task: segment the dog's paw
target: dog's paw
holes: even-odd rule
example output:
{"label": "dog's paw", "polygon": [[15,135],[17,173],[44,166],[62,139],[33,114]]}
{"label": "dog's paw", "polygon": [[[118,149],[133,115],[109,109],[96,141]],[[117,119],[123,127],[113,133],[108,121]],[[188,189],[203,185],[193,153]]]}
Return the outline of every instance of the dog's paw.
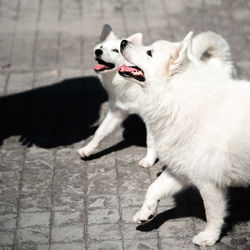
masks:
{"label": "dog's paw", "polygon": [[147,222],[154,218],[155,214],[156,214],[157,206],[157,205],[153,206],[143,206],[139,212],[137,212],[133,218],[133,221],[139,224],[142,224]]}
{"label": "dog's paw", "polygon": [[155,161],[155,159],[151,159],[148,157],[144,157],[143,159],[139,161],[138,165],[144,168],[148,168],[153,166]]}
{"label": "dog's paw", "polygon": [[95,149],[91,147],[88,147],[88,145],[84,147],[83,147],[78,150],[79,155],[83,158],[90,156],[94,151]]}
{"label": "dog's paw", "polygon": [[193,243],[194,244],[202,246],[211,246],[215,244],[218,239],[218,236],[215,234],[211,232],[208,232],[205,231],[201,232],[194,237],[192,241]]}

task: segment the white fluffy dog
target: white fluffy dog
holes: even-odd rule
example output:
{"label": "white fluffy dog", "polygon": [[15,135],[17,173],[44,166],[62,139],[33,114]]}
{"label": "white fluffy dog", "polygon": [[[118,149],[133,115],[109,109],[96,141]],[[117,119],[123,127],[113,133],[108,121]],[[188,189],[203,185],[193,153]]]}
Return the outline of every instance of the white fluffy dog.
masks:
{"label": "white fluffy dog", "polygon": [[[164,196],[169,197],[192,184],[198,188],[203,199],[207,221],[206,228],[193,238],[193,243],[198,245],[211,246],[219,239],[221,231],[227,211],[226,191],[228,186],[248,186],[250,181],[250,83],[246,81],[234,80],[231,76],[232,67],[230,62],[224,66],[220,61],[208,63],[197,59],[192,48],[192,32],[190,32],[183,41],[174,43],[163,41],[158,41],[149,46],[138,46],[124,39],[121,43],[121,52],[125,59],[136,66],[123,66],[119,68],[120,75],[128,77],[140,85],[144,91],[142,117],[150,127],[154,137],[157,151],[162,162],[166,164],[167,168],[148,189],[142,209],[134,217],[135,222],[142,223],[152,218],[156,213],[158,202]],[[140,81],[134,76],[141,74]],[[224,54],[227,59],[227,47]]]}
{"label": "white fluffy dog", "polygon": [[[103,139],[114,131],[124,120],[129,114],[133,113],[140,114],[140,110],[142,103],[140,102],[143,92],[139,86],[133,84],[127,79],[125,79],[117,74],[117,68],[126,62],[122,55],[120,53],[120,45],[121,39],[117,38],[109,25],[104,25],[100,38],[101,42],[94,47],[95,57],[98,63],[94,68],[97,73],[101,74],[102,83],[108,94],[109,98],[109,110],[105,118],[95,133],[91,141],[85,146],[79,149],[78,151],[81,157],[87,157],[94,153],[99,144]],[[147,134],[147,154],[139,163],[140,166],[145,167],[149,167],[153,165],[156,159],[156,153],[153,139],[148,126],[146,124]],[[142,33],[135,33],[126,39],[137,44],[142,44]]]}
{"label": "white fluffy dog", "polygon": [[[104,25],[100,38],[101,42],[94,47],[95,57],[98,63],[94,68],[97,73],[101,75],[103,87],[107,90],[109,98],[109,110],[105,118],[95,133],[91,141],[85,146],[78,151],[81,157],[87,157],[94,153],[101,141],[115,130],[124,120],[129,114],[135,113],[139,115],[143,118],[141,114],[144,108],[143,100],[144,92],[138,85],[131,83],[130,79],[121,77],[117,72],[118,67],[127,62],[120,53],[120,45],[121,39],[117,38],[109,25]],[[223,67],[227,68],[228,74],[232,73],[230,57],[231,58],[229,46],[225,40],[220,36],[212,32],[206,32],[196,36],[193,47],[195,57],[208,63],[219,64]],[[146,155],[139,163],[140,166],[145,167],[149,167],[153,165],[156,159],[157,155],[153,136],[152,135],[149,124],[146,121],[147,137],[147,151]],[[136,33],[126,39],[140,46],[142,42],[142,33]],[[139,73],[133,76],[139,80],[141,79],[140,70]]]}

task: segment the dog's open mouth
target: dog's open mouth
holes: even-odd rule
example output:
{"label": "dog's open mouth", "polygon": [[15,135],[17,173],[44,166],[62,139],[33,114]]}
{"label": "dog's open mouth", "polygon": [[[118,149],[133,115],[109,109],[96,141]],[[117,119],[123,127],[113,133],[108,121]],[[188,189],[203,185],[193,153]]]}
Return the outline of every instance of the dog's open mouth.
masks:
{"label": "dog's open mouth", "polygon": [[119,67],[118,71],[121,76],[126,77],[130,77],[136,79],[137,81],[144,82],[145,80],[144,73],[139,67],[135,66],[131,66],[121,65],[123,66]]}
{"label": "dog's open mouth", "polygon": [[98,65],[97,63],[94,67],[94,70],[97,72],[99,72],[112,69],[116,66],[112,63],[108,63],[98,58],[96,58],[96,59],[98,63]]}

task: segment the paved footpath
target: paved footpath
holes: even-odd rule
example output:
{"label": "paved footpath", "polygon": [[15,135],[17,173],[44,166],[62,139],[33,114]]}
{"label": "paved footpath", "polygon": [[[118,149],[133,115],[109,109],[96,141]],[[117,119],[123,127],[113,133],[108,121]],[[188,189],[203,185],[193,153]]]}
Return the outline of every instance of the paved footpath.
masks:
{"label": "paved footpath", "polygon": [[[75,151],[90,139],[97,124],[98,119],[104,115],[107,109],[107,97],[92,69],[94,64],[92,49],[98,39],[103,24],[109,23],[118,35],[125,36],[140,31],[144,33],[144,40],[147,44],[157,39],[180,40],[191,30],[198,32],[212,30],[221,33],[229,42],[232,48],[233,59],[238,69],[238,77],[250,79],[250,1],[244,0],[96,0],[0,0],[0,250],[15,249],[34,250],[122,249],[126,250],[135,249],[201,249],[191,243],[192,237],[204,227],[204,209],[198,193],[195,189],[190,189],[174,198],[161,201],[159,215],[150,223],[144,226],[138,227],[132,221],[132,217],[142,204],[146,189],[162,170],[163,166],[159,161],[151,170],[138,168],[137,163],[145,153],[145,129],[137,117],[132,117],[124,123],[122,127],[102,143],[97,154],[87,161],[81,160]],[[231,189],[229,193],[231,215],[228,220],[228,226],[221,241],[209,249],[231,249],[250,250],[250,188],[246,189]]]}

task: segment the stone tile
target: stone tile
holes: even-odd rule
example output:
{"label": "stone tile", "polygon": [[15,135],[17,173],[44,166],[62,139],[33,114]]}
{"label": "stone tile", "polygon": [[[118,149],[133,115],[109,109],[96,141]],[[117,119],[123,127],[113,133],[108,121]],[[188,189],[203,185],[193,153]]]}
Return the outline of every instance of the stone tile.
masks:
{"label": "stone tile", "polygon": [[147,169],[138,168],[136,165],[133,169],[133,167],[127,163],[118,162],[119,182],[119,189],[122,194],[129,193],[133,193],[137,192],[145,194],[146,191],[148,187],[151,183],[151,181],[149,177]]}
{"label": "stone tile", "polygon": [[19,222],[19,226],[20,228],[35,227],[48,227],[50,222],[50,212],[38,212],[34,213],[21,213],[20,215]]}
{"label": "stone tile", "polygon": [[181,219],[175,219],[166,221],[159,229],[159,233],[161,238],[177,238],[175,239],[184,238],[191,238],[195,235],[194,228],[194,224],[191,218],[183,218]]}
{"label": "stone tile", "polygon": [[16,212],[17,210],[17,201],[19,194],[17,191],[6,191],[1,194],[0,195],[0,211],[1,213],[8,212]]}
{"label": "stone tile", "polygon": [[[140,169],[142,168],[138,167],[138,162],[145,156],[146,150],[145,148],[141,147],[132,146],[124,149],[120,150],[116,153],[117,160],[128,163],[132,164],[132,163],[134,164],[134,168],[138,168]],[[136,150],[136,154],[134,153]]]}
{"label": "stone tile", "polygon": [[0,214],[0,226],[1,224],[0,230],[8,230],[15,229],[16,225],[16,221],[17,215],[15,214]]}
{"label": "stone tile", "polygon": [[36,72],[35,73],[34,81],[34,85],[37,89],[37,87],[42,87],[50,85],[56,83],[58,80],[58,76],[59,72],[57,71],[38,71]]}
{"label": "stone tile", "polygon": [[192,244],[192,237],[183,238],[179,238],[171,237],[169,238],[167,238],[161,239],[161,243],[162,249],[170,249],[177,250],[182,249],[193,250],[197,250],[201,248]]}
{"label": "stone tile", "polygon": [[54,197],[53,211],[83,211],[84,207],[84,197],[80,195],[80,196],[67,195],[61,194],[55,194]]}
{"label": "stone tile", "polygon": [[78,171],[71,169],[73,170],[68,169],[70,170],[56,170],[54,181],[53,186],[54,184],[54,192],[58,194],[77,195],[83,195],[84,193],[84,187],[85,171],[79,170]]}
{"label": "stone tile", "polygon": [[15,147],[9,148],[3,147],[0,151],[1,162],[0,165],[0,171],[8,171],[12,170],[17,171],[21,171],[21,170],[23,167],[24,154],[24,150],[23,148],[19,146],[20,147]]}
{"label": "stone tile", "polygon": [[124,224],[122,228],[123,228],[123,236],[125,240],[134,240],[132,241],[139,240],[156,239],[158,237],[156,229],[149,230],[145,231],[141,230],[138,229],[138,225],[135,223],[131,224]]}
{"label": "stone tile", "polygon": [[136,242],[133,240],[125,240],[124,243],[124,249],[129,250],[158,250],[159,248],[159,244],[157,239],[152,239],[146,240],[148,239],[144,239],[142,240],[136,240]]}
{"label": "stone tile", "polygon": [[94,250],[102,250],[106,249],[113,250],[120,250],[124,249],[122,247],[122,242],[120,241],[103,241],[99,242],[95,241],[97,242],[92,242],[89,244],[89,248],[87,249]]}
{"label": "stone tile", "polygon": [[33,74],[32,72],[28,72],[26,73],[12,73],[9,78],[8,83],[7,91],[8,93],[9,94],[26,91],[31,89],[32,87],[33,78]]}
{"label": "stone tile", "polygon": [[130,207],[133,206],[142,206],[142,205],[144,201],[146,191],[145,193],[139,193],[133,192],[135,193],[129,193],[125,194],[121,193],[120,196],[121,207],[124,208]]}
{"label": "stone tile", "polygon": [[24,171],[22,183],[22,194],[36,194],[41,192],[42,191],[49,191],[51,187],[52,179],[52,170],[38,170],[40,171],[34,170],[26,170],[28,171]]}
{"label": "stone tile", "polygon": [[11,171],[12,172],[8,171],[10,172],[0,172],[0,181],[1,179],[0,186],[0,195],[5,193],[8,192],[14,192],[18,191],[20,178],[20,173]]}
{"label": "stone tile", "polygon": [[54,165],[54,155],[53,151],[45,149],[43,149],[35,147],[31,147],[31,148],[27,150],[26,154],[25,165],[25,170],[52,170]]}
{"label": "stone tile", "polygon": [[85,168],[85,164],[80,158],[76,150],[71,148],[64,148],[57,150],[56,159],[56,169],[59,170],[78,170],[83,169]]}
{"label": "stone tile", "polygon": [[50,249],[49,244],[41,244],[33,242],[28,242],[30,243],[21,243],[15,246],[15,249],[22,250],[48,250]]}
{"label": "stone tile", "polygon": [[20,206],[20,211],[23,212],[43,212],[50,211],[51,205],[51,193],[46,191],[40,191],[40,193],[30,194],[23,194],[21,195]]}
{"label": "stone tile", "polygon": [[60,227],[56,227],[52,228],[51,238],[52,242],[63,242],[67,243],[77,241],[82,241],[84,238],[84,226],[82,225],[70,225],[72,226]]}
{"label": "stone tile", "polygon": [[88,209],[88,223],[91,224],[105,224],[118,223],[119,219],[120,221],[120,216],[118,210],[114,208],[109,209],[103,208],[96,208],[94,209]]}
{"label": "stone tile", "polygon": [[0,248],[1,250],[1,245],[5,246],[6,245],[12,245],[14,241],[14,231],[6,231],[6,230],[4,231],[0,230]]}
{"label": "stone tile", "polygon": [[121,235],[120,228],[119,224],[106,224],[104,225],[90,225],[88,228],[88,236],[91,241],[97,241],[114,240],[121,240]]}
{"label": "stone tile", "polygon": [[115,195],[89,195],[88,198],[88,207],[89,209],[96,208],[118,208],[119,206],[118,197]]}
{"label": "stone tile", "polygon": [[101,168],[96,167],[95,169],[90,166],[88,168],[88,194],[91,195],[107,195],[105,194],[113,195],[117,193],[117,188],[116,171],[114,167],[110,169]]}
{"label": "stone tile", "polygon": [[35,244],[36,245],[44,244],[48,244],[49,242],[49,237],[50,229],[47,227],[30,227],[26,228],[22,228],[17,230],[17,244],[20,245],[24,244],[31,245],[31,246]]}
{"label": "stone tile", "polygon": [[[140,210],[141,206],[137,206],[139,207],[135,207],[123,208],[122,211],[122,219],[124,223],[134,223],[133,220],[133,216]],[[136,225],[135,223],[134,225]]]}
{"label": "stone tile", "polygon": [[54,212],[53,214],[54,218],[54,222],[53,226],[56,227],[61,227],[70,226],[76,224],[84,224],[84,216],[81,212],[75,211],[73,212]]}
{"label": "stone tile", "polygon": [[81,250],[85,249],[85,243],[64,243],[60,244],[52,243],[50,247],[50,250],[70,250],[68,249],[77,250]]}
{"label": "stone tile", "polygon": [[0,73],[0,95],[4,94],[5,88],[7,77],[7,75],[3,73]]}

